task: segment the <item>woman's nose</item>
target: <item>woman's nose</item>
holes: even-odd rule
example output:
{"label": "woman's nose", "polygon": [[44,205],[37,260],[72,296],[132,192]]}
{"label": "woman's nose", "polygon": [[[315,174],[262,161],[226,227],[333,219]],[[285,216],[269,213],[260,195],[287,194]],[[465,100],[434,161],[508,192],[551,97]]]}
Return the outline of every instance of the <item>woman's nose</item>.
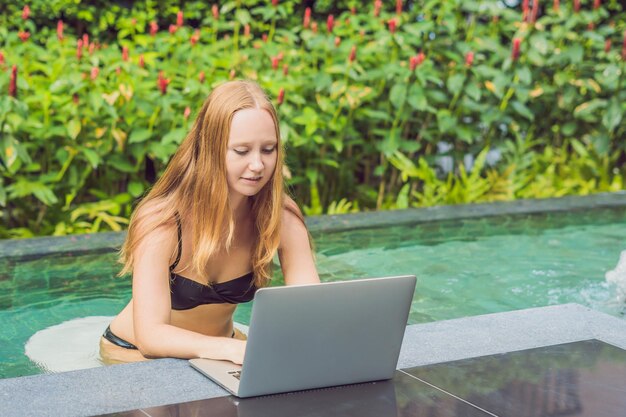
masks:
{"label": "woman's nose", "polygon": [[252,153],[251,160],[249,166],[250,170],[254,171],[258,171],[262,170],[264,166],[262,160],[260,153]]}

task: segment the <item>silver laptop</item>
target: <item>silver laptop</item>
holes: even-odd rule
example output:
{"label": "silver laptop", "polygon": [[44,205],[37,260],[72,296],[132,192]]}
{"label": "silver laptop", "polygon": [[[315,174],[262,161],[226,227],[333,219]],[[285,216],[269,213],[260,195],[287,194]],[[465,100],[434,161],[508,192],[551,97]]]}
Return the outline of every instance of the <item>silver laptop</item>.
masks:
{"label": "silver laptop", "polygon": [[307,285],[261,288],[255,295],[243,367],[230,362],[205,359],[193,359],[189,361],[193,367],[238,397],[248,397],[389,379],[394,375],[416,283],[415,276],[400,276]]}

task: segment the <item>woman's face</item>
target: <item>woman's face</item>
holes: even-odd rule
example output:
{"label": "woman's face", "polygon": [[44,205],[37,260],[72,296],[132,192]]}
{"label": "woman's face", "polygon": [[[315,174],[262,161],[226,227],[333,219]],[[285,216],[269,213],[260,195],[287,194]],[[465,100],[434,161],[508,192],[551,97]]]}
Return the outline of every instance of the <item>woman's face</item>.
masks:
{"label": "woman's face", "polygon": [[273,174],[276,165],[278,141],[276,135],[273,119],[267,111],[259,109],[244,109],[236,112],[233,117],[230,130],[226,160],[227,180],[231,197],[246,197],[255,195],[267,184]]}

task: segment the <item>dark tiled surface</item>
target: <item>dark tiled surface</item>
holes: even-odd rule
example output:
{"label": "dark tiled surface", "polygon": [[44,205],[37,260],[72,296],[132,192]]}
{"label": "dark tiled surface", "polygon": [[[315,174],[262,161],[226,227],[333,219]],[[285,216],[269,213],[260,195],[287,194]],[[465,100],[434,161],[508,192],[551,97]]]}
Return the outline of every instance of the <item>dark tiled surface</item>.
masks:
{"label": "dark tiled surface", "polygon": [[626,415],[626,351],[597,340],[582,341],[413,368],[396,372],[392,381],[386,381],[246,399],[229,396],[108,415],[124,417],[171,417],[186,416],[209,417],[217,416],[230,417],[328,417],[332,416],[377,417],[425,417],[482,416],[532,417],[569,416],[592,417],[610,417]]}
{"label": "dark tiled surface", "polygon": [[609,417],[626,415],[626,351],[597,340],[583,341],[463,360],[404,370],[409,374],[435,385],[498,416],[517,417],[554,416]]}
{"label": "dark tiled surface", "polygon": [[328,417],[335,416],[358,417],[462,417],[484,417],[489,415],[476,408],[400,372],[396,372],[393,380],[268,396],[242,399],[231,396],[143,409],[108,415],[124,417],[175,417],[184,416],[207,417]]}

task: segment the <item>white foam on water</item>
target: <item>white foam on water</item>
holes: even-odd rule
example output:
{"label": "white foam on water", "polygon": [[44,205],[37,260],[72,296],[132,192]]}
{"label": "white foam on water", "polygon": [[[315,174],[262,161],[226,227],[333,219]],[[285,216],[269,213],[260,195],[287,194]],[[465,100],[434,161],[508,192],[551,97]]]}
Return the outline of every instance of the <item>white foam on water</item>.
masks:
{"label": "white foam on water", "polygon": [[620,258],[615,268],[611,271],[606,272],[605,277],[606,280],[609,284],[614,285],[617,291],[617,296],[618,302],[622,303],[626,302],[626,249],[620,253]]}
{"label": "white foam on water", "polygon": [[[63,372],[104,366],[100,354],[100,338],[114,317],[108,316],[91,316],[80,318],[72,319],[36,332],[25,344],[25,354],[29,359],[45,372]],[[247,335],[249,331],[248,326],[235,322],[234,327]]]}
{"label": "white foam on water", "polygon": [[92,316],[88,317],[72,319],[36,332],[25,344],[25,355],[45,372],[62,372],[103,366],[100,357],[99,341],[102,334],[113,318],[108,316]]}

